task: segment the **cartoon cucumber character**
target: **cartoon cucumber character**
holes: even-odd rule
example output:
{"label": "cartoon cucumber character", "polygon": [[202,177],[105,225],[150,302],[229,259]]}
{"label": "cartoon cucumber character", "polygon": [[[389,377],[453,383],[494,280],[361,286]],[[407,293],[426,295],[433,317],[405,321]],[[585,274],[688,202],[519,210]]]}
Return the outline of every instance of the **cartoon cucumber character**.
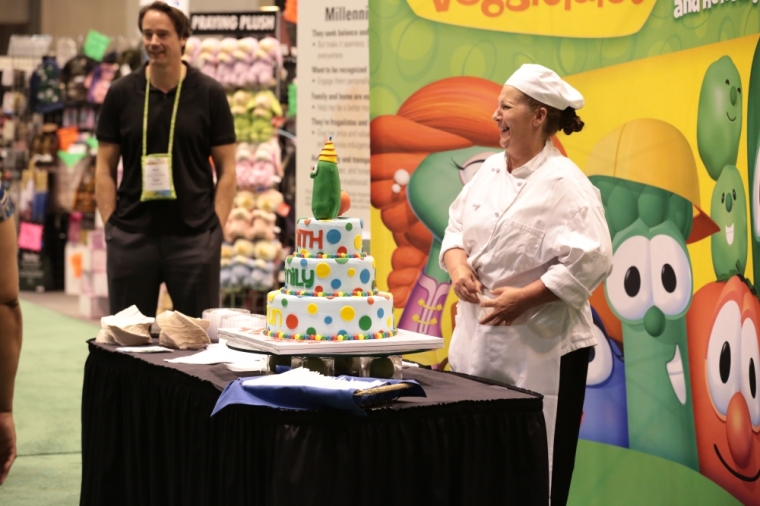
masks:
{"label": "cartoon cucumber character", "polygon": [[[710,220],[699,208],[699,189],[695,163],[691,148],[681,132],[662,120],[638,119],[625,124],[604,137],[592,151],[588,161],[586,173],[601,192],[613,244],[613,271],[605,283],[606,302],[622,323],[629,438],[629,448],[672,460],[696,470],[698,465],[689,377],[686,324],[685,316],[691,302],[693,281],[690,259],[686,244],[705,237],[711,229],[703,223]],[[694,218],[693,206],[700,212]]]}
{"label": "cartoon cucumber character", "polygon": [[338,215],[341,203],[341,187],[339,173],[337,165],[337,157],[332,140],[331,136],[323,148],[319,156],[318,162],[315,166],[310,175],[313,180],[312,204],[311,204],[313,215],[316,219],[323,220],[335,219]]}
{"label": "cartoon cucumber character", "polygon": [[748,95],[747,118],[748,179],[750,196],[751,239],[753,266],[753,280],[756,285],[760,279],[760,174],[758,174],[758,158],[760,154],[760,41],[758,41],[753,58],[751,70]]}
{"label": "cartoon cucumber character", "polygon": [[746,196],[742,179],[736,166],[742,125],[742,91],[740,74],[729,56],[723,56],[708,67],[703,80],[699,100],[697,131],[698,151],[709,175],[716,183],[712,195],[710,216],[721,227],[721,232],[711,236],[712,261],[717,280],[724,281],[734,275],[743,275],[747,264],[747,244],[748,240]]}
{"label": "cartoon cucumber character", "polygon": [[450,278],[447,272],[439,267],[438,260],[442,241],[448,222],[448,214],[449,208],[464,186],[477,171],[488,156],[501,150],[476,146],[463,149],[433,153],[426,157],[411,175],[406,190],[410,206],[417,217],[433,235],[433,239],[427,262],[412,290],[408,301],[397,327],[430,335],[441,335],[441,316],[450,287]]}

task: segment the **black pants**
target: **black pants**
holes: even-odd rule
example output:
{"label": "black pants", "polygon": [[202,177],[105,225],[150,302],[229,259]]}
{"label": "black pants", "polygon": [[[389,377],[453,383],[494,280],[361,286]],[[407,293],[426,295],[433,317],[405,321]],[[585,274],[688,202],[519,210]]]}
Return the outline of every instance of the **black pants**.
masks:
{"label": "black pants", "polygon": [[145,234],[126,232],[111,224],[106,224],[107,269],[110,313],[114,314],[134,304],[145,316],[155,316],[157,307],[160,284],[165,281],[174,309],[189,316],[201,317],[203,309],[218,307],[219,302],[222,231],[218,225],[212,229],[195,235],[185,236],[150,236]]}
{"label": "black pants", "polygon": [[574,466],[585,395],[586,381],[589,358],[590,348],[583,348],[566,354],[561,358],[558,400],[554,440],[553,463],[551,490],[551,506],[563,506],[567,503]]}

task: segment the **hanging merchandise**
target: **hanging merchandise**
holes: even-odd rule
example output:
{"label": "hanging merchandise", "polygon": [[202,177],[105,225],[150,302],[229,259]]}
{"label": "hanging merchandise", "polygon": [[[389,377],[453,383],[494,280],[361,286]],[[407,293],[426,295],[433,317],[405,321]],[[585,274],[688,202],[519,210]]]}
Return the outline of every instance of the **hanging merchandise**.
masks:
{"label": "hanging merchandise", "polygon": [[44,56],[40,64],[30,78],[30,104],[33,111],[39,113],[47,113],[63,109],[60,88],[60,79],[61,71],[55,57],[49,56]]}
{"label": "hanging merchandise", "polygon": [[63,100],[68,105],[78,105],[87,101],[87,89],[86,84],[87,76],[92,72],[96,65],[95,61],[82,54],[80,54],[68,61],[61,72],[61,79],[63,87]]}
{"label": "hanging merchandise", "polygon": [[115,79],[119,70],[119,65],[115,63],[111,63],[101,62],[96,65],[86,78],[84,84],[87,89],[87,101],[94,104],[102,104],[113,80]]}

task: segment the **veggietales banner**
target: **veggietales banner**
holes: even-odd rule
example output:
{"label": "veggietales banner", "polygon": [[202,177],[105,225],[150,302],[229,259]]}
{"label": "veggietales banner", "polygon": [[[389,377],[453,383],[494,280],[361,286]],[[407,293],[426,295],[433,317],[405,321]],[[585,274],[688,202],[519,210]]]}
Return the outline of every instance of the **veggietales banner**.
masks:
{"label": "veggietales banner", "polygon": [[[584,171],[602,195],[614,248],[613,274],[591,296],[597,339],[589,368],[581,434],[570,504],[760,504],[760,302],[754,285],[760,277],[760,176],[754,173],[760,151],[760,6],[749,0],[620,0],[614,1],[506,0],[370,0],[370,69],[372,252],[377,262],[377,285],[393,293],[399,327],[449,339],[454,325],[456,297],[450,289],[450,278],[437,264],[450,204],[488,156],[501,150],[492,116],[504,80],[523,63],[539,63],[555,70],[583,94],[587,104],[578,113],[586,124],[583,131],[569,136],[559,133],[554,143]],[[446,366],[446,351],[413,356],[438,367]]]}

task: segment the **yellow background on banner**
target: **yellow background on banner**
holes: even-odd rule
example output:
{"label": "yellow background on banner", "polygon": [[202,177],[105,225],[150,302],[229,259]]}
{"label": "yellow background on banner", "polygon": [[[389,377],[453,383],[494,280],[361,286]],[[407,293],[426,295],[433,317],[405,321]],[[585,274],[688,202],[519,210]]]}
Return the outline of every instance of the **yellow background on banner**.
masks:
{"label": "yellow background on banner", "polygon": [[648,18],[655,4],[655,0],[406,0],[416,15],[429,20],[453,25],[506,32],[563,37],[601,38],[625,36],[638,32]]}
{"label": "yellow background on banner", "polygon": [[[709,214],[712,193],[715,183],[709,176],[700,158],[697,147],[697,114],[702,81],[708,66],[726,54],[732,59],[741,76],[743,121],[737,164],[744,183],[746,195],[749,197],[746,131],[747,100],[752,59],[758,36],[745,37],[666,55],[654,57],[568,77],[565,78],[585,96],[586,104],[579,114],[586,124],[582,132],[571,136],[559,135],[568,155],[580,168],[584,169],[591,150],[603,136],[627,122],[639,118],[654,118],[670,123],[684,135],[691,146],[697,166],[702,209]],[[693,271],[693,288],[694,292],[707,283],[715,280],[711,257],[710,238],[688,245]],[[744,275],[751,277],[752,269],[750,253]],[[747,209],[747,223],[751,223]]]}

